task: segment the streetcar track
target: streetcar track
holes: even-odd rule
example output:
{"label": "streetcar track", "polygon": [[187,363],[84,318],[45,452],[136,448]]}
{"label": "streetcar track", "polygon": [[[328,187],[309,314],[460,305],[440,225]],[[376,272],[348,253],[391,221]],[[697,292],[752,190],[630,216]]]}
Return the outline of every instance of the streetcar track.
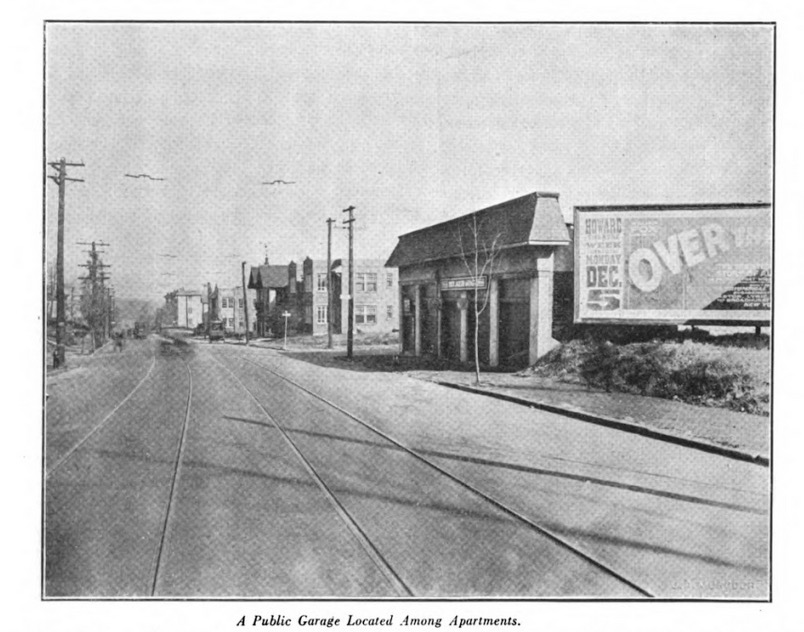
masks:
{"label": "streetcar track", "polygon": [[89,433],[62,456],[45,474],[45,479],[49,478],[60,466],[64,463],[91,437],[112,418],[117,411],[127,402],[150,376],[156,364],[156,353],[153,353],[152,362],[146,374],[137,384],[124,399],[117,404],[114,409],[105,416],[102,421],[93,428]]}
{"label": "streetcar track", "polygon": [[[179,475],[184,453],[186,432],[189,422],[193,389],[192,373],[189,363],[182,357],[188,376],[188,390],[186,402],[184,419],[176,451],[175,461],[171,461],[173,466],[170,489],[155,561],[153,577],[150,583],[150,597],[155,596],[158,585],[163,556],[165,550],[171,515],[177,494]],[[145,375],[129,393],[126,397],[122,400],[87,434],[55,463],[52,468],[44,474],[46,479],[65,463],[72,456],[93,436],[127,403],[146,381],[150,378],[156,364],[156,352],[154,351],[151,364]]]}
{"label": "streetcar track", "polygon": [[171,512],[177,491],[177,485],[181,463],[184,451],[186,433],[189,422],[193,387],[192,374],[189,363],[182,358],[188,373],[188,391],[185,417],[177,448],[176,459],[172,476],[170,492],[157,554],[153,580],[150,595],[155,596],[159,578],[159,574],[168,531]]}
{"label": "streetcar track", "polygon": [[[435,450],[418,449],[419,453],[428,456],[478,465],[504,469],[535,475],[586,483],[674,500],[757,515],[767,515],[767,511],[740,504],[714,500],[663,490],[654,489],[628,483],[624,483],[581,474],[576,474],[506,462]],[[388,446],[379,442],[299,429],[291,429],[287,432],[335,441],[381,448],[397,451],[404,451],[396,446]],[[257,420],[223,415],[225,419],[269,427],[269,425]]]}
{"label": "streetcar track", "polygon": [[235,373],[215,356],[211,355],[215,362],[230,373],[234,378],[250,396],[273,426],[281,435],[307,471],[317,484],[332,505],[336,512],[381,573],[398,594],[405,597],[411,597],[415,596],[412,590],[396,572],[378,549],[371,541],[366,533],[343,505],[288,434],[277,422],[254,394]]}
{"label": "streetcar track", "polygon": [[[325,397],[320,395],[291,379],[264,365],[247,358],[241,358],[246,362],[262,369],[326,404],[397,447],[408,454],[492,505],[507,515],[522,523],[606,574],[635,590],[641,595],[651,598],[655,596],[652,592],[596,558],[551,530],[540,525],[518,511],[495,499],[478,488],[458,477],[414,450],[406,446],[377,428],[341,407]],[[226,369],[242,384],[235,374],[216,358],[213,358]],[[275,427],[290,441],[286,434],[274,420]],[[248,391],[263,410],[264,406]]]}

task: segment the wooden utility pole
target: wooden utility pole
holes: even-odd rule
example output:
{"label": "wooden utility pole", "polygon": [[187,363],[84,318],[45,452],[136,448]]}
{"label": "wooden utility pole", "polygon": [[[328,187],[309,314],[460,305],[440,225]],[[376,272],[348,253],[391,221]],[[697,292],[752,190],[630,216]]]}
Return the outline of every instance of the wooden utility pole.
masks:
{"label": "wooden utility pole", "polygon": [[108,339],[111,335],[113,331],[115,323],[114,312],[115,311],[114,304],[114,290],[111,286],[106,289],[106,316],[105,320],[106,326],[106,338]]}
{"label": "wooden utility pole", "polygon": [[211,330],[212,313],[211,292],[211,285],[209,281],[207,284],[207,312],[206,333],[209,338]]}
{"label": "wooden utility pole", "polygon": [[66,326],[64,282],[64,238],[65,194],[67,181],[84,182],[83,180],[67,177],[67,167],[83,167],[84,163],[68,163],[64,157],[58,162],[50,162],[49,165],[56,170],[57,175],[47,176],[58,184],[58,219],[57,242],[56,284],[57,325],[56,332],[56,352],[54,358],[54,368],[64,365],[66,360],[65,346]]}
{"label": "wooden utility pole", "polygon": [[241,271],[243,291],[244,312],[245,318],[245,337],[246,345],[249,345],[249,328],[248,309],[248,305],[247,290],[245,280],[245,268],[247,262],[243,261],[241,267]]}
{"label": "wooden utility pole", "polygon": [[341,212],[349,213],[349,218],[342,222],[347,225],[349,233],[349,262],[348,285],[348,320],[347,343],[347,358],[351,359],[353,355],[354,314],[354,253],[353,246],[354,222],[355,220],[353,214],[355,207],[351,206]]}
{"label": "wooden utility pole", "polygon": [[332,274],[332,260],[331,256],[332,242],[332,224],[337,220],[329,218],[325,221],[328,225],[328,239],[327,262],[327,279],[326,283],[327,293],[327,326],[328,338],[327,349],[333,349],[333,328],[332,324],[333,302],[333,296],[331,284]]}

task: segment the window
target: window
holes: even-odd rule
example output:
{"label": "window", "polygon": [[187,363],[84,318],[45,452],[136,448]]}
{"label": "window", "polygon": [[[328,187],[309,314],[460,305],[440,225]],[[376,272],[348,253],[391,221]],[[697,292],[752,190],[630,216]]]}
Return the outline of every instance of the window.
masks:
{"label": "window", "polygon": [[355,290],[362,292],[377,292],[377,273],[357,273]]}
{"label": "window", "polygon": [[388,273],[387,272],[386,277],[387,288],[392,288],[393,286],[393,275],[392,273]]}
{"label": "window", "polygon": [[193,311],[193,308],[190,306],[188,306],[187,309],[187,313],[188,315],[192,315]]}
{"label": "window", "polygon": [[355,324],[376,324],[377,320],[376,315],[376,305],[355,305]]}
{"label": "window", "polygon": [[241,298],[239,299],[238,300],[238,308],[242,310],[244,306],[243,303],[243,299]]}
{"label": "window", "polygon": [[317,291],[327,291],[327,277],[326,273],[317,273]]}
{"label": "window", "polygon": [[328,309],[326,305],[319,305],[316,309],[316,320],[317,324],[327,324],[327,309]]}
{"label": "window", "polygon": [[387,305],[387,319],[393,319],[393,306],[391,305]]}

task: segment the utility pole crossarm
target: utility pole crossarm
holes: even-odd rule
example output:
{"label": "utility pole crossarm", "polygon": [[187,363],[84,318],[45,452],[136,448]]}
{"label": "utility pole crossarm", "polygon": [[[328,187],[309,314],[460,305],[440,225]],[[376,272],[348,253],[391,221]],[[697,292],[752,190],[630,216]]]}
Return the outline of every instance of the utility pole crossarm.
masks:
{"label": "utility pole crossarm", "polygon": [[83,162],[79,163],[69,163],[63,160],[58,162],[48,162],[49,165],[54,167],[59,168],[63,166],[76,167],[84,167],[86,166]]}

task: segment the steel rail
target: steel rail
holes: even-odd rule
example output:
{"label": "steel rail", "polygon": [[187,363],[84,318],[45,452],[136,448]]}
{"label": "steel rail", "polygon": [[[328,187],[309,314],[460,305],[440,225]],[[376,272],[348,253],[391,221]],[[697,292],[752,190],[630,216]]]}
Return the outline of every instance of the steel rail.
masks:
{"label": "steel rail", "polygon": [[175,465],[174,466],[169,497],[167,506],[155,564],[154,576],[151,587],[150,595],[155,596],[157,588],[162,559],[169,527],[169,522],[177,491],[177,486],[180,468],[185,446],[185,438],[190,416],[192,394],[193,390],[192,373],[188,362],[182,358],[188,373],[188,390],[185,417],[177,448]]}
{"label": "steel rail", "polygon": [[49,478],[54,471],[55,471],[71,456],[96,432],[105,425],[108,420],[127,402],[148,378],[152,372],[156,362],[156,354],[154,353],[151,365],[146,374],[125,398],[117,404],[113,410],[106,415],[102,421],[98,424],[82,439],[58,460],[45,474],[45,479]]}
{"label": "steel rail", "polygon": [[461,479],[442,467],[423,456],[335,403],[271,368],[247,358],[243,358],[247,362],[263,369],[328,405],[432,468],[448,478],[491,504],[504,513],[521,522],[610,576],[625,584],[642,595],[651,598],[656,597],[653,593],[591,555],[547,528],[543,527],[514,509],[495,499],[473,485]]}
{"label": "steel rail", "polygon": [[233,371],[213,355],[213,359],[223,368],[228,371],[249,395],[283,438],[325,495],[339,516],[375,565],[399,595],[406,597],[416,596],[412,590],[392,567],[379,550],[371,541],[369,537],[347,510],[287,433],[277,422],[255,395]]}

